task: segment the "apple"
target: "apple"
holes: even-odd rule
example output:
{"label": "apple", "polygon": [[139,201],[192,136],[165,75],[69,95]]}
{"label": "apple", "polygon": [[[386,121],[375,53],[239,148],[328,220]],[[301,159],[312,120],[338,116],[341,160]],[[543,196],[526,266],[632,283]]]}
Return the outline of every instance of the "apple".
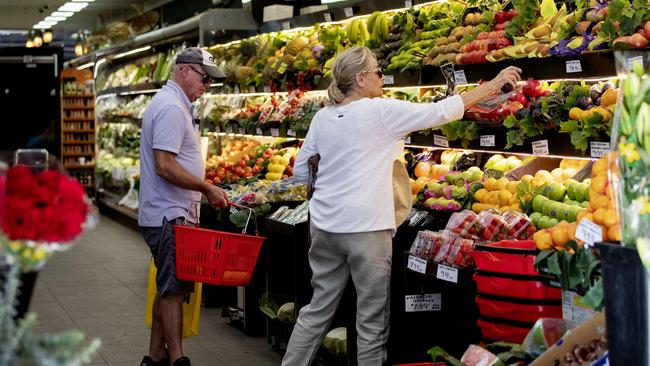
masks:
{"label": "apple", "polygon": [[222,182],[220,178],[216,177],[213,180],[212,184],[215,185],[221,184]]}
{"label": "apple", "polygon": [[646,38],[650,40],[650,20],[649,20],[645,22],[644,27]]}
{"label": "apple", "polygon": [[206,178],[205,180],[204,178],[204,182],[208,184],[213,184],[213,183],[212,179],[210,179]]}
{"label": "apple", "polygon": [[215,171],[210,171],[206,173],[206,178],[209,179],[214,179],[217,174]]}
{"label": "apple", "polygon": [[498,24],[506,22],[508,20],[508,16],[507,12],[503,11],[500,11],[495,14],[495,22]]}

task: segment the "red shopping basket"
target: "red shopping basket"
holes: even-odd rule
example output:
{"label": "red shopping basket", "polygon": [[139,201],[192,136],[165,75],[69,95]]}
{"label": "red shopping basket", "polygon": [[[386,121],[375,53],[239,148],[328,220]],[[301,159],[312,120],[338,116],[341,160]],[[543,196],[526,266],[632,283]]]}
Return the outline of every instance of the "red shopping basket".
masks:
{"label": "red shopping basket", "polygon": [[[262,244],[266,238],[264,237],[218,231],[200,228],[177,225],[175,227],[176,247],[176,270],[178,279],[200,282],[213,285],[232,286],[244,286],[249,284],[259,253]],[[245,227],[243,233],[247,232]]]}

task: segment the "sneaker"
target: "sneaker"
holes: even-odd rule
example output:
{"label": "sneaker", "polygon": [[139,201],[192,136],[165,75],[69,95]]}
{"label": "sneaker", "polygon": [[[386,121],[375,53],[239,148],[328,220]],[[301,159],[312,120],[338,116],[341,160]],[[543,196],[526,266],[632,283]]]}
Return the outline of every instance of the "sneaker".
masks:
{"label": "sneaker", "polygon": [[191,363],[189,358],[184,356],[179,358],[173,362],[172,366],[191,366]]}
{"label": "sneaker", "polygon": [[154,361],[151,357],[147,356],[144,356],[140,364],[140,366],[169,366],[169,359],[165,358],[159,361]]}

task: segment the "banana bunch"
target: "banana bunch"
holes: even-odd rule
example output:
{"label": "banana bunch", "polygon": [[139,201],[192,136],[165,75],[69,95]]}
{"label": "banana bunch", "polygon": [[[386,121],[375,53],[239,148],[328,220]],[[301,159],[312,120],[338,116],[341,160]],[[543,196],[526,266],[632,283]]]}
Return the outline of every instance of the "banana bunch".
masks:
{"label": "banana bunch", "polygon": [[367,25],[365,21],[361,19],[357,19],[349,23],[346,29],[348,38],[351,43],[354,44],[364,45],[370,38],[370,36]]}
{"label": "banana bunch", "polygon": [[371,31],[371,35],[370,39],[376,44],[379,45],[385,41],[389,35],[389,31],[392,24],[392,17],[379,11],[375,11],[367,20],[367,28]]}

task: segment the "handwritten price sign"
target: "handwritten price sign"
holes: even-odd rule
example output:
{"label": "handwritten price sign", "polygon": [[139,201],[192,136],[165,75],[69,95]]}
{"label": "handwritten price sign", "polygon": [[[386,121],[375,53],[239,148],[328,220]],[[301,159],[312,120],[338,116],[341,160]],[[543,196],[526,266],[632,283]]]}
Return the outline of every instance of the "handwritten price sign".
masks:
{"label": "handwritten price sign", "polygon": [[420,312],[441,311],[441,294],[421,294],[419,295],[405,295],[405,312]]}

